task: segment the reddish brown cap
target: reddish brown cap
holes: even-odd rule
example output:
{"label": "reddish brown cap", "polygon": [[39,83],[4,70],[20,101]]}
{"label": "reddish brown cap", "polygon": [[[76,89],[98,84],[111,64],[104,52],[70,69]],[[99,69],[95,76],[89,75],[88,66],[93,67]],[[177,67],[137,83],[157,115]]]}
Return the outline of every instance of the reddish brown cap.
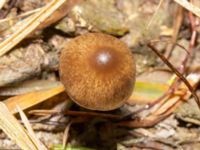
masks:
{"label": "reddish brown cap", "polygon": [[100,33],[88,33],[83,35],[82,35],[75,38],[66,44],[65,48],[62,50],[60,60],[60,67],[59,69],[62,83],[63,83],[66,91],[72,100],[83,107],[94,110],[100,110],[105,111],[114,109],[120,107],[128,98],[132,92],[134,86],[135,78],[135,66],[134,59],[132,54],[128,48],[123,42],[116,38],[112,36]]}

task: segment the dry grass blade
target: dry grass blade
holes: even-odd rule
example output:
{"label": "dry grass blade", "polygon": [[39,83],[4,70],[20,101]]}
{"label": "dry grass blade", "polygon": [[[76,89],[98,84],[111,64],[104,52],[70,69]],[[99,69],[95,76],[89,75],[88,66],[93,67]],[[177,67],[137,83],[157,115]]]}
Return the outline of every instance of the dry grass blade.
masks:
{"label": "dry grass blade", "polygon": [[22,111],[20,107],[17,106],[17,108],[18,110],[23,123],[24,123],[24,125],[26,128],[31,139],[35,144],[39,150],[48,150],[45,146],[45,145],[40,142],[37,138],[28,120],[26,116],[23,111]]}
{"label": "dry grass blade", "polygon": [[163,0],[160,0],[160,1],[157,7],[155,12],[152,17],[147,26],[146,29],[150,29],[149,28],[154,20],[158,13],[159,8],[160,10],[161,5],[163,2]]}
{"label": "dry grass blade", "polygon": [[180,5],[194,14],[199,17],[200,17],[200,8],[197,7],[193,5],[189,2],[186,0],[173,0]]}
{"label": "dry grass blade", "polygon": [[4,103],[0,102],[0,127],[11,139],[12,140],[21,148],[25,150],[39,150],[36,145],[32,142],[31,138],[30,138],[25,130],[22,125],[20,125],[16,118],[10,113],[8,109]]}
{"label": "dry grass blade", "polygon": [[40,11],[41,9],[42,8],[37,8],[39,9],[36,9],[26,12],[14,17],[15,16],[8,17],[0,20],[0,23],[8,22],[17,18],[18,19],[25,17],[26,17]]}
{"label": "dry grass blade", "polygon": [[12,35],[7,39],[1,43],[0,44],[0,56],[4,55],[4,54],[10,50],[26,37],[28,35],[31,33],[43,22],[50,16],[67,1],[65,0],[53,0],[53,1],[48,4],[48,5],[43,8],[37,13],[29,17],[23,21],[23,24],[19,30],[18,30]]}
{"label": "dry grass blade", "polygon": [[61,85],[59,85],[51,89],[42,91],[34,92],[29,93],[17,96],[12,97],[5,100],[4,102],[10,111],[12,113],[16,113],[19,111],[16,108],[17,104],[23,110],[29,108],[46,100],[64,91],[64,87]]}
{"label": "dry grass blade", "polygon": [[71,125],[71,123],[69,123],[66,127],[64,132],[63,139],[63,149],[66,147],[67,141],[69,137],[69,132]]}

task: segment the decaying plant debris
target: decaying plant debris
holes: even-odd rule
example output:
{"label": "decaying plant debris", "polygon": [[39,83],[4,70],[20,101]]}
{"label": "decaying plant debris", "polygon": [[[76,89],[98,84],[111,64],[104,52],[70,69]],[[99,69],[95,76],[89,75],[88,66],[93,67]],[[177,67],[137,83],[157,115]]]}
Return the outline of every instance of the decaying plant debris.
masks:
{"label": "decaying plant debris", "polygon": [[[116,149],[120,150],[125,149],[137,150],[148,149],[200,149],[200,135],[199,131],[200,119],[200,110],[191,95],[191,91],[164,63],[146,46],[150,43],[169,60],[179,72],[183,74],[193,89],[197,92],[199,98],[200,64],[200,40],[199,36],[200,14],[200,2],[196,0],[191,1],[175,0],[166,1],[160,0],[58,0],[0,0],[0,7],[0,97],[2,101],[0,105],[0,127],[4,132],[0,132],[0,149],[14,149],[18,148],[34,150],[49,149],[81,149]],[[59,78],[58,68],[60,52],[65,44],[73,38],[88,32],[103,32],[117,37],[125,42],[135,55],[137,70],[137,80],[134,91],[126,104],[119,109],[105,113],[86,110],[72,103],[66,94]]]}

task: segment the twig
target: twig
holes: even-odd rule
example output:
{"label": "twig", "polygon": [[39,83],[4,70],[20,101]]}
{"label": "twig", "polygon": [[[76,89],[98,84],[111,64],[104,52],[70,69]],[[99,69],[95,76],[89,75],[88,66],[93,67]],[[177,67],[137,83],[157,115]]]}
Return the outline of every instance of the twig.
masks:
{"label": "twig", "polygon": [[61,114],[73,116],[91,117],[98,117],[105,118],[114,119],[118,119],[122,117],[121,115],[114,115],[106,113],[89,112],[79,111],[66,111],[62,112],[55,110],[33,110],[28,112],[31,114],[39,115],[41,114],[45,115],[46,113],[46,115]]}
{"label": "twig", "polygon": [[195,100],[199,107],[200,107],[200,101],[196,93],[190,84],[180,72],[166,59],[163,55],[159,53],[157,49],[151,44],[153,43],[148,43],[147,46],[153,50],[157,55],[158,56],[162,59],[169,68],[182,80],[188,88],[192,94]]}

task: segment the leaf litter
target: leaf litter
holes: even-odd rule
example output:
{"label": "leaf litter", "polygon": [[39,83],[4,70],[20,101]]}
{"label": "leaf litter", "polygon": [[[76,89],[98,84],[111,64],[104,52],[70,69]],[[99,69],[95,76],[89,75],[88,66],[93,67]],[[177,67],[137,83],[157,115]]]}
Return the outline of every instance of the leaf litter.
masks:
{"label": "leaf litter", "polygon": [[[1,87],[0,95],[3,100],[1,108],[2,112],[1,119],[0,127],[17,145],[9,141],[3,132],[0,137],[0,147],[5,148],[14,148],[20,146],[22,149],[46,149],[41,147],[40,141],[50,149],[59,149],[66,145],[66,149],[153,149],[199,149],[199,109],[187,87],[180,80],[173,86],[173,84],[176,80],[173,71],[169,70],[149,48],[145,45],[151,40],[161,40],[155,46],[159,51],[163,52],[174,66],[178,68],[182,65],[187,66],[187,72],[185,76],[192,87],[199,93],[199,52],[199,37],[194,36],[193,40],[191,35],[199,32],[198,18],[200,7],[198,0],[191,1],[193,3],[176,0],[170,2],[155,0],[151,1],[143,0],[117,0],[105,1],[92,0],[82,1],[48,0],[42,1],[38,0],[34,2],[29,1],[18,1],[9,9],[9,4],[5,1],[0,2],[0,6],[2,9],[2,14],[7,14],[0,22],[0,89]],[[137,62],[137,81],[135,91],[125,105],[117,110],[106,113],[92,112],[65,102],[70,100],[63,92],[64,90],[59,81],[58,72],[58,58],[63,45],[73,37],[80,34],[95,31],[105,32],[117,36],[127,44],[135,54]],[[189,56],[185,51],[179,48],[174,43],[178,43],[187,49],[192,51]],[[21,136],[13,136],[14,131],[18,131],[17,127],[21,129],[22,133],[16,133]],[[22,120],[16,115],[17,121],[12,114],[21,113]],[[187,64],[183,64],[183,60],[188,57],[190,58]],[[163,42],[165,39],[172,42],[172,47],[167,42]],[[189,14],[182,6],[194,14],[194,15]],[[25,123],[26,130],[20,124],[21,122]],[[10,125],[5,127],[7,120]],[[32,142],[33,148],[28,148]],[[24,111],[28,118],[26,118],[22,110]],[[193,28],[191,32],[191,25]]]}

